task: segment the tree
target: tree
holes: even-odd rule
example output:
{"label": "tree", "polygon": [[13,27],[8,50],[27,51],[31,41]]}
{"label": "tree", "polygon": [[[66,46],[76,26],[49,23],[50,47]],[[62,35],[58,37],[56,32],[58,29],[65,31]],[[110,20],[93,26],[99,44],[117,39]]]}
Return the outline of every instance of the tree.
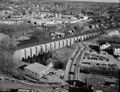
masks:
{"label": "tree", "polygon": [[17,67],[19,65],[17,61],[14,61],[14,60],[13,56],[15,51],[16,45],[14,42],[12,42],[11,38],[7,35],[1,33],[0,36],[0,71],[5,74],[11,75],[14,74],[18,74]]}

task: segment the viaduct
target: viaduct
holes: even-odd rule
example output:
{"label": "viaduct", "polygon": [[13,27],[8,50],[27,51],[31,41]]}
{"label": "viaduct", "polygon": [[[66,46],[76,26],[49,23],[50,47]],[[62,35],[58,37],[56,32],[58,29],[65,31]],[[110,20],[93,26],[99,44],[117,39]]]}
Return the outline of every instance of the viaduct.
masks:
{"label": "viaduct", "polygon": [[55,51],[55,50],[63,47],[72,45],[73,44],[78,40],[81,40],[82,41],[86,39],[86,38],[90,38],[100,34],[102,32],[97,32],[99,31],[91,33],[83,35],[82,35],[75,37],[68,38],[56,41],[43,44],[41,44],[34,46],[20,49],[16,50],[14,56],[12,56],[16,59],[18,60],[16,61],[21,61],[23,57],[24,59],[25,57],[25,59],[29,57],[27,56],[32,57],[34,56],[32,55],[38,55],[40,53],[51,51]]}

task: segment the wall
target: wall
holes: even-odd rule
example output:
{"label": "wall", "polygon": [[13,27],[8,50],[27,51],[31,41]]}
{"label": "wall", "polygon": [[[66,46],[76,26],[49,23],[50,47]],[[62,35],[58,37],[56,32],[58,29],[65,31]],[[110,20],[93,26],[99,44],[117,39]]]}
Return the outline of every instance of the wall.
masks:
{"label": "wall", "polygon": [[100,33],[101,32],[97,32],[89,34],[76,37],[65,39],[64,39],[57,41],[47,43],[38,45],[36,46],[26,48],[20,49],[15,51],[14,58],[15,58],[19,61],[21,61],[23,57],[24,58],[28,58],[28,56],[32,57],[34,55],[38,55],[40,53],[51,51],[53,51],[57,49],[61,48],[65,46],[69,46],[75,43],[75,41],[79,40],[83,41],[84,39],[89,38],[96,35]]}
{"label": "wall", "polygon": [[29,76],[34,77],[32,78],[38,79],[37,73],[35,73],[25,68],[24,70],[26,75],[27,74]]}

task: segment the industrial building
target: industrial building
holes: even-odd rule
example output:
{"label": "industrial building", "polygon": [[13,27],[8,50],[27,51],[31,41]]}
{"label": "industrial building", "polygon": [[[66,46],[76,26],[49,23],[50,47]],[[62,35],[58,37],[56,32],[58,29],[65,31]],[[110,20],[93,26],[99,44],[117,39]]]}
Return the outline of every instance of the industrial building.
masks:
{"label": "industrial building", "polygon": [[31,76],[36,79],[38,79],[44,76],[45,74],[45,70],[46,72],[47,67],[41,64],[37,63],[32,63],[34,64],[31,64],[25,67],[24,70],[26,75]]}

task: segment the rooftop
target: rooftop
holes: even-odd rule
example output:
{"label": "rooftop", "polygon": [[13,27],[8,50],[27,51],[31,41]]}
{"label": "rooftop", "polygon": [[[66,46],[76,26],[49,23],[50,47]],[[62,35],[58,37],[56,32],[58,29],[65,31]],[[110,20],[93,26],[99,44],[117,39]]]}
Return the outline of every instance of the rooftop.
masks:
{"label": "rooftop", "polygon": [[47,67],[41,64],[37,63],[32,63],[34,64],[31,64],[25,67],[25,69],[29,70],[35,73],[39,73],[45,70],[46,68],[47,70]]}

